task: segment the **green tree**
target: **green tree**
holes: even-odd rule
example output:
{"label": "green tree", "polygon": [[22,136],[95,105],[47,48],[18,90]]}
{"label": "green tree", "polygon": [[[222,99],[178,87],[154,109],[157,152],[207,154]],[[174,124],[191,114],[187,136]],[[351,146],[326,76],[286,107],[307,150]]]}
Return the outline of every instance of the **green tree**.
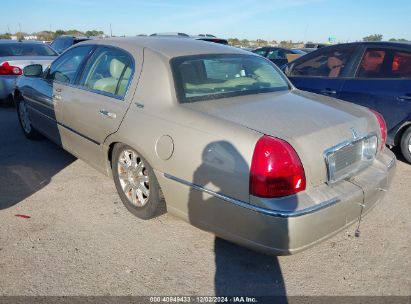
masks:
{"label": "green tree", "polygon": [[240,45],[240,40],[237,38],[229,38],[228,41],[230,45]]}
{"label": "green tree", "polygon": [[408,40],[403,38],[395,39],[397,38],[392,38],[388,40],[391,41],[395,41],[393,42],[397,41],[402,42],[406,42],[410,40]]}
{"label": "green tree", "polygon": [[9,33],[3,33],[5,34],[0,34],[0,39],[11,39],[11,34]]}
{"label": "green tree", "polygon": [[383,35],[379,34],[373,34],[375,35],[370,35],[363,38],[363,41],[382,41],[383,37]]}
{"label": "green tree", "polygon": [[85,34],[87,37],[97,36],[101,36],[105,34],[104,33],[103,31],[92,30],[90,31],[86,31]]}

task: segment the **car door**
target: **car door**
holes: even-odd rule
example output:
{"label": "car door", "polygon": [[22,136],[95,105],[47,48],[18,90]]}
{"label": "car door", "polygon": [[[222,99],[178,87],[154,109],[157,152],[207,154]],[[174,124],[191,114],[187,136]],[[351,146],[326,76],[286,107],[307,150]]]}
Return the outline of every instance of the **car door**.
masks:
{"label": "car door", "polygon": [[294,85],[299,89],[325,95],[338,98],[345,78],[351,71],[353,58],[355,58],[356,47],[349,44],[348,46],[332,47],[321,49],[303,57],[290,64],[286,70],[286,74]]}
{"label": "car door", "polygon": [[28,84],[23,89],[23,96],[27,102],[30,117],[33,126],[56,143],[63,146],[58,124],[62,121],[60,92],[63,87],[69,85],[74,82],[75,77],[81,64],[91,51],[92,46],[84,46],[69,51],[55,60],[51,65],[49,69],[44,72],[44,77],[38,78],[30,78]]}
{"label": "car door", "polygon": [[388,144],[394,144],[394,138],[397,130],[411,115],[411,50],[390,47],[372,46],[364,48],[363,54],[356,70],[355,77],[346,80],[343,86],[340,98],[349,101],[365,106],[380,112],[383,115],[387,125],[388,133]]}
{"label": "car door", "polygon": [[98,169],[103,169],[105,164],[102,154],[102,145],[107,137],[117,131],[133,97],[133,92],[128,90],[132,81],[136,81],[141,70],[143,53],[142,49],[134,51],[138,53],[138,60],[134,61],[134,57],[123,49],[106,46],[99,46],[88,61],[75,86],[67,88],[62,92],[63,108],[64,136],[68,150]]}

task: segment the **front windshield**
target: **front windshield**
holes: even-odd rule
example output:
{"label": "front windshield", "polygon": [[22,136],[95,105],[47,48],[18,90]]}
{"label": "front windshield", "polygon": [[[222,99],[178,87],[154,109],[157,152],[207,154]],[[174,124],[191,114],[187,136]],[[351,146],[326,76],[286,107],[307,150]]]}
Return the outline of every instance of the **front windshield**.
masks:
{"label": "front windshield", "polygon": [[174,58],[171,62],[177,92],[180,102],[185,103],[197,101],[245,95],[287,90],[289,89],[289,85],[286,79],[272,63],[263,58],[253,55],[223,55],[200,55]]}

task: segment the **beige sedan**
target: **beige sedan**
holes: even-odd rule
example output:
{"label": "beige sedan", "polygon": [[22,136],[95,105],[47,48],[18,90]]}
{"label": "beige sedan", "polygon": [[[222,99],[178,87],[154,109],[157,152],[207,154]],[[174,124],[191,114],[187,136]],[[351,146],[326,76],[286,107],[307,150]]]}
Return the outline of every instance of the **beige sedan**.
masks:
{"label": "beige sedan", "polygon": [[271,62],[257,55],[231,47],[194,40],[162,37],[147,37],[99,40],[81,43],[67,50],[44,71],[37,65],[26,67],[23,76],[19,78],[14,95],[23,132],[30,139],[43,135],[113,179],[124,205],[136,216],[146,219],[156,216],[165,202],[167,211],[223,238],[271,254],[292,254],[323,240],[352,223],[357,221],[381,199],[389,187],[395,168],[395,157],[385,146],[386,131],[385,122],[378,113],[342,101],[297,90]]}

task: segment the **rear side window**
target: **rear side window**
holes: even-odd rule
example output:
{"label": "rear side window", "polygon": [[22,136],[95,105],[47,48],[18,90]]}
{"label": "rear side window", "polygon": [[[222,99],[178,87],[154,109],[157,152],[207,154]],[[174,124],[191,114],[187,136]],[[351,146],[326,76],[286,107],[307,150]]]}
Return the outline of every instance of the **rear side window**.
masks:
{"label": "rear side window", "polygon": [[356,77],[361,78],[376,78],[387,77],[386,73],[384,73],[383,64],[387,56],[386,50],[382,49],[367,49],[364,54],[362,58],[359,66],[357,70]]}
{"label": "rear side window", "polygon": [[56,52],[47,45],[42,44],[38,43],[33,43],[17,42],[15,43],[8,43],[0,44],[0,57],[17,56],[57,56]]}
{"label": "rear side window", "polygon": [[357,70],[356,77],[361,78],[411,78],[411,52],[409,52],[400,50],[390,49],[371,48],[366,50],[362,58],[359,66]]}
{"label": "rear side window", "polygon": [[92,50],[92,46],[82,46],[71,49],[56,59],[52,64],[49,71],[47,79],[55,80],[64,83],[73,83],[79,69],[82,63]]}
{"label": "rear side window", "polygon": [[411,52],[407,52],[399,51],[394,53],[393,60],[391,66],[391,76],[394,78],[411,78]]}
{"label": "rear side window", "polygon": [[295,64],[289,73],[289,76],[319,77],[330,77],[334,78],[343,76],[346,66],[350,59],[354,51],[354,48],[343,48],[345,49],[334,50],[325,52],[323,51],[318,55],[311,58]]}
{"label": "rear side window", "polygon": [[87,65],[84,71],[79,84],[84,87],[100,92],[107,93],[120,97],[124,97],[127,91],[134,70],[133,62],[129,54],[121,50],[113,48],[102,47],[97,49]]}

